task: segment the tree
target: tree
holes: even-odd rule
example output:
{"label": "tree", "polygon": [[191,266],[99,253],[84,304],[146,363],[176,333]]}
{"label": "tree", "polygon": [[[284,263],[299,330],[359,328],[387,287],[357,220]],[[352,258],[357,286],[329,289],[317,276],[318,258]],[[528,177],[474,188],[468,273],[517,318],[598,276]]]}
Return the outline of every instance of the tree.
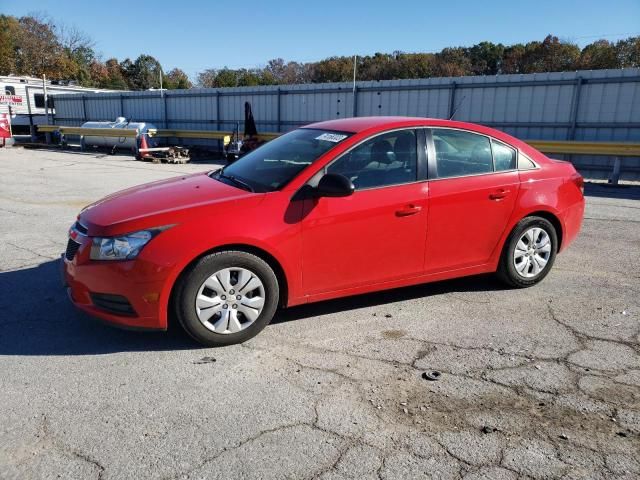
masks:
{"label": "tree", "polygon": [[106,86],[109,82],[109,70],[106,65],[101,62],[97,60],[93,60],[89,67],[89,73],[92,86],[96,86],[104,88],[108,88]]}
{"label": "tree", "polygon": [[127,89],[128,85],[123,72],[122,67],[115,58],[110,58],[105,63],[105,67],[107,70],[107,77],[104,84],[99,85],[103,88],[114,89]]}
{"label": "tree", "polygon": [[524,61],[526,50],[525,44],[515,44],[505,48],[501,65],[501,73],[508,74],[513,74],[524,73]]}
{"label": "tree", "polygon": [[19,19],[19,30],[15,39],[16,49],[16,69],[23,74],[37,76],[45,74],[51,78],[59,78],[72,77],[76,69],[64,53],[63,49],[56,36],[53,23],[49,19],[26,16]]}
{"label": "tree", "polygon": [[635,68],[640,67],[640,37],[631,37],[625,40],[621,40],[616,43],[616,55],[618,64],[617,68]]}
{"label": "tree", "polygon": [[215,78],[213,87],[233,87],[238,86],[238,72],[229,68],[225,67],[217,72]]}
{"label": "tree", "polygon": [[64,52],[71,62],[75,71],[74,76],[75,80],[82,85],[87,86],[94,86],[95,84],[91,70],[92,65],[98,60],[94,50],[95,42],[86,34],[74,26],[69,26],[62,24],[57,25],[53,25],[53,30]]}
{"label": "tree", "polygon": [[555,71],[565,71],[574,70],[578,67],[580,55],[580,50],[578,46],[572,43],[562,42],[556,36],[548,35],[540,46],[541,50],[540,54],[542,71],[554,72]]}
{"label": "tree", "polygon": [[470,75],[471,69],[471,62],[464,48],[460,47],[453,48],[445,48],[438,54],[436,54],[436,61],[434,74],[441,77]]}
{"label": "tree", "polygon": [[157,59],[149,55],[141,54],[135,61],[127,66],[127,80],[130,87],[135,90],[147,90],[151,88],[160,88],[160,76],[162,73],[162,69],[160,64]]}
{"label": "tree", "polygon": [[189,89],[193,86],[186,73],[182,70],[178,68],[174,68],[165,75],[163,79],[163,86],[168,89]]}
{"label": "tree", "polygon": [[525,50],[522,60],[522,73],[554,72],[559,71],[568,71],[575,70],[579,67],[580,50],[577,45],[570,43],[563,43],[556,36],[549,35],[541,42],[530,42],[525,46]]}
{"label": "tree", "polygon": [[286,64],[282,58],[277,58],[268,61],[267,65],[264,69],[264,75],[271,79],[278,84],[286,83],[285,79],[286,75]]}
{"label": "tree", "polygon": [[433,77],[434,74],[436,58],[434,54],[428,53],[406,53],[398,52],[395,56],[395,69],[394,78],[412,78],[412,79]]}
{"label": "tree", "polygon": [[315,83],[334,82],[342,82],[351,80],[353,73],[353,59],[350,57],[330,57],[330,58],[311,64],[310,63],[308,72],[310,81]]}
{"label": "tree", "polygon": [[[396,78],[397,69],[394,55],[381,53],[377,52],[372,56],[365,56],[359,59],[357,73],[359,79],[366,80],[383,80]],[[340,74],[343,75],[341,81],[347,81],[351,79],[353,74],[353,58],[349,57],[341,57],[337,64],[340,69]]]}
{"label": "tree", "polygon": [[4,75],[8,75],[16,72],[16,51],[18,48],[16,41],[20,27],[19,22],[13,17],[2,15],[0,15],[0,74]]}
{"label": "tree", "polygon": [[237,73],[237,86],[254,86],[261,85],[265,84],[263,79],[261,70],[253,69],[246,69],[242,68]]}
{"label": "tree", "polygon": [[215,80],[217,72],[215,69],[208,69],[204,71],[199,73],[198,73],[196,82],[199,87],[206,88],[213,88],[215,85]]}
{"label": "tree", "polygon": [[468,55],[471,65],[471,73],[474,75],[494,75],[501,73],[502,63],[504,57],[505,49],[504,45],[500,44],[495,44],[491,42],[482,42],[471,47],[468,51]]}
{"label": "tree", "polygon": [[588,45],[582,49],[579,62],[581,69],[602,69],[617,68],[618,62],[615,45],[607,40],[599,40]]}

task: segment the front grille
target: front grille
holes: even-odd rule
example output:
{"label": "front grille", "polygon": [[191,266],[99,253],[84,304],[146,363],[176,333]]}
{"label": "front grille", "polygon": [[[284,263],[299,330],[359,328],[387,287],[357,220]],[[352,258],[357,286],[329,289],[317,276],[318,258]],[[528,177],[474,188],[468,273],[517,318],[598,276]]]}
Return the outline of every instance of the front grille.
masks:
{"label": "front grille", "polygon": [[74,228],[80,233],[84,235],[87,235],[88,233],[88,229],[78,221],[76,221],[73,227]]}
{"label": "front grille", "polygon": [[119,315],[128,316],[134,316],[137,314],[128,300],[128,299],[121,295],[94,293],[90,293],[91,300],[96,307],[107,312]]}
{"label": "front grille", "polygon": [[65,253],[65,258],[70,261],[72,261],[76,254],[81,244],[77,242],[72,239],[69,239],[67,245]]}

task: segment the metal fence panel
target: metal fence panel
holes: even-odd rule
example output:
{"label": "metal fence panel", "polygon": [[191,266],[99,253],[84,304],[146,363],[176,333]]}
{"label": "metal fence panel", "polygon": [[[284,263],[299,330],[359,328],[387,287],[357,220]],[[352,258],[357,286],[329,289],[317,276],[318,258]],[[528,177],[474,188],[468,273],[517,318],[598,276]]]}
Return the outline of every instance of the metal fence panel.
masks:
{"label": "metal fence panel", "polygon": [[[440,118],[449,118],[455,111],[455,119],[488,125],[524,139],[559,140],[640,141],[640,69],[622,69],[511,75],[372,81],[357,82],[355,92],[353,83],[338,83],[180,90],[171,91],[119,92],[55,95],[55,123],[62,125],[79,125],[88,120],[103,121],[122,116],[132,120],[150,122],[161,128],[216,130],[232,130],[238,122],[243,130],[244,102],[250,101],[259,132],[284,132],[301,125],[317,121],[355,116],[400,115]],[[215,140],[196,143],[215,145]],[[589,162],[588,158],[582,156],[580,161]]]}

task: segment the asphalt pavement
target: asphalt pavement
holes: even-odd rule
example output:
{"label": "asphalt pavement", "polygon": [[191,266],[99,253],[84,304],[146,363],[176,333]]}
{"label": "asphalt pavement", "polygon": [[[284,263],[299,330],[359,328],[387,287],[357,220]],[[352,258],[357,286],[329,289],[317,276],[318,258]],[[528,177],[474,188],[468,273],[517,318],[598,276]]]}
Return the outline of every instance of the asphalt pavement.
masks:
{"label": "asphalt pavement", "polygon": [[558,258],[551,274],[540,285],[524,290],[507,289],[491,276],[479,276],[314,304],[282,311],[259,336],[242,345],[213,349],[200,348],[177,328],[165,333],[126,332],[105,326],[74,310],[60,284],[56,262],[66,245],[67,231],[81,207],[113,191],[144,182],[215,168],[214,164],[158,165],[133,161],[129,156],[12,148],[0,149],[0,478],[131,479],[284,479],[537,478],[639,478],[640,466],[640,186],[587,185],[586,217],[579,239]]}

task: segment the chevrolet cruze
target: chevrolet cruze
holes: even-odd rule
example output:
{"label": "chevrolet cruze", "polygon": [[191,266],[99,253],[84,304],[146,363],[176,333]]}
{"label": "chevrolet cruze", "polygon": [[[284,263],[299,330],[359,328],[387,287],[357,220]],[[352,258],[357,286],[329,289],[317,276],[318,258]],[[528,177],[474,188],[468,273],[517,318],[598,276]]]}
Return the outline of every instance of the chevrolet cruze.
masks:
{"label": "chevrolet cruze", "polygon": [[63,262],[63,276],[72,302],[85,312],[119,326],[138,329],[166,329],[170,319],[175,317],[193,338],[205,345],[224,345],[245,341],[264,329],[280,307],[494,271],[511,287],[528,287],[542,280],[551,270],[556,254],[572,243],[581,226],[584,211],[583,180],[570,163],[550,159],[527,144],[500,131],[469,123],[421,118],[373,117],[325,121],[294,130],[264,145],[225,168],[146,184],[115,193],[83,209],[71,229]]}

